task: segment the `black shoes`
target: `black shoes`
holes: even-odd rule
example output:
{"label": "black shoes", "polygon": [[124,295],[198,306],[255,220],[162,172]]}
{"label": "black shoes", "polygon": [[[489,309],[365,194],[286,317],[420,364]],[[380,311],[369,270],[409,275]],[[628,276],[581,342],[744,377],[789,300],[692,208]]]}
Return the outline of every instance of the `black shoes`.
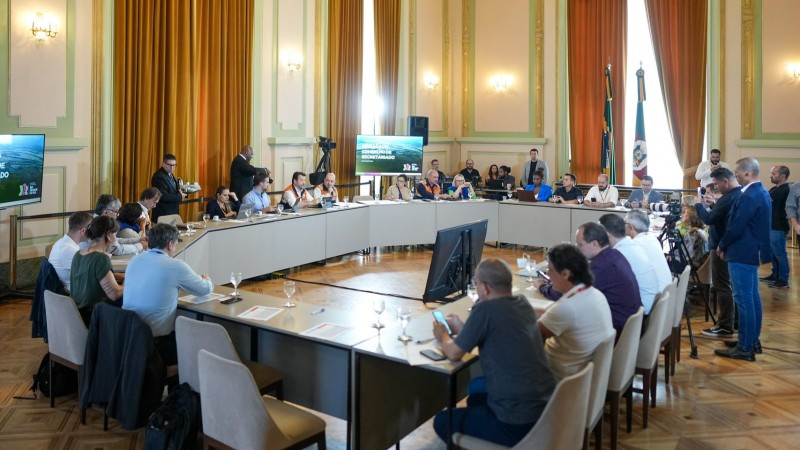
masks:
{"label": "black shoes", "polygon": [[778,279],[769,283],[768,286],[772,288],[788,288],[788,283],[782,280]]}
{"label": "black shoes", "polygon": [[733,331],[723,328],[718,325],[714,325],[712,328],[704,329],[700,332],[705,336],[717,338],[729,338],[733,337],[735,333]]}
{"label": "black shoes", "polygon": [[[726,340],[725,342],[724,340],[724,345],[729,348],[737,348],[738,346],[738,341],[734,340]],[[754,353],[761,354],[763,353],[762,347],[759,339],[754,345],[753,349]]]}
{"label": "black shoes", "polygon": [[766,282],[772,282],[777,281],[777,277],[776,279],[773,275],[768,275],[770,276],[759,278],[759,281]]}
{"label": "black shoes", "polygon": [[756,360],[753,352],[745,352],[741,350],[737,346],[733,348],[721,349],[715,350],[715,354],[718,356],[734,359],[744,360],[746,361],[755,362]]}

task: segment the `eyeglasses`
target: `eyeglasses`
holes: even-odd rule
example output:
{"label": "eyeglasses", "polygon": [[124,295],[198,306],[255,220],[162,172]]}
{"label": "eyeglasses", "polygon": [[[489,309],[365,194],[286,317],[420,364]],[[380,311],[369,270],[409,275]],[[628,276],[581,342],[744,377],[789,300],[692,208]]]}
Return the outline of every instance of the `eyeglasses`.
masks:
{"label": "eyeglasses", "polygon": [[112,213],[117,214],[119,213],[119,209],[106,209],[106,211],[108,211]]}
{"label": "eyeglasses", "polygon": [[173,167],[177,166],[177,163],[169,164],[171,163],[164,163],[167,165],[171,167]]}

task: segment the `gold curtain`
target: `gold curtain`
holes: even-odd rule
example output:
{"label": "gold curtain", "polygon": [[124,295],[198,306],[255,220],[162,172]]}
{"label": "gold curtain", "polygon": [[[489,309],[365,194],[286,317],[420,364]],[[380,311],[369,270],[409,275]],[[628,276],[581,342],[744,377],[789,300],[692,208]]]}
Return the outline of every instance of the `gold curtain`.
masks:
{"label": "gold curtain", "polygon": [[124,202],[137,201],[141,191],[150,185],[151,176],[160,166],[164,154],[171,153],[177,156],[176,175],[188,182],[197,180],[198,172],[195,105],[196,73],[193,57],[194,33],[192,23],[194,2],[190,1],[115,0],[114,82],[113,193]]}
{"label": "gold curtain", "polygon": [[[401,7],[401,0],[374,0],[374,29],[376,56],[376,76],[378,96],[383,100],[383,111],[380,122],[381,129],[383,135],[395,135],[399,63]],[[391,177],[380,177],[384,192],[391,181]]]}
{"label": "gold curtain", "polygon": [[[328,56],[328,78],[327,129],[330,137],[338,144],[331,156],[332,170],[337,175],[337,184],[356,183],[355,170],[355,138],[361,127],[362,56],[363,22],[363,0],[329,0]],[[352,196],[358,191],[352,188],[342,189],[342,195]]]}
{"label": "gold curtain", "polygon": [[697,165],[701,162],[705,127],[706,103],[707,19],[707,2],[691,0],[674,0],[668,1],[646,0],[645,4],[650,25],[658,72],[661,80],[661,88],[671,132],[679,162],[684,171],[683,188],[690,188],[697,185],[694,175]]}
{"label": "gold curtain", "polygon": [[250,144],[252,93],[253,0],[202,0],[197,3],[197,68],[199,89],[197,98],[198,120],[197,154],[199,170],[199,180],[206,196],[212,196],[215,189],[220,185],[230,185],[230,163],[243,146]]}
{"label": "gold curtain", "polygon": [[602,132],[605,101],[605,68],[609,63],[612,67],[613,101],[613,116],[615,155],[618,179],[623,180],[624,161],[627,156],[625,151],[624,128],[627,16],[627,0],[568,0],[568,45],[569,109],[571,151],[571,171],[577,175],[579,183],[595,183],[601,167]]}

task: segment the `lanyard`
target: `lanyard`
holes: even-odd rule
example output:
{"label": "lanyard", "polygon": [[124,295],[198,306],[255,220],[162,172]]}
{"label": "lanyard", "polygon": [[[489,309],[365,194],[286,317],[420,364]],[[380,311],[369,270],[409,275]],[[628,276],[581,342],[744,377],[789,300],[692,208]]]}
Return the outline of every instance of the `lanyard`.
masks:
{"label": "lanyard", "polygon": [[562,297],[561,300],[565,300],[571,298],[580,293],[588,289],[588,287],[584,285]]}

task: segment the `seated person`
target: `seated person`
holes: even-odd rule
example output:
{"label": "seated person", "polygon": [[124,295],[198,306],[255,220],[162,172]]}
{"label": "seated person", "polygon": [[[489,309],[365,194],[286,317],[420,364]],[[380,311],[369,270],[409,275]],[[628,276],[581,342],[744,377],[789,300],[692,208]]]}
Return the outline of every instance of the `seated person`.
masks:
{"label": "seated person", "polygon": [[149,187],[144,189],[140,195],[139,204],[142,210],[142,214],[146,219],[146,226],[148,227],[151,225],[150,220],[150,211],[156,207],[159,201],[161,196],[161,192],[157,188],[153,187]]}
{"label": "seated person", "polygon": [[511,170],[509,166],[504,165],[500,165],[498,173],[498,177],[509,190],[515,186],[516,186],[516,180],[514,176],[510,174]]}
{"label": "seated person", "polygon": [[127,267],[123,309],[134,311],[151,328],[156,348],[166,365],[177,365],[177,352],[174,327],[179,290],[184,290],[193,295],[200,296],[211,293],[215,287],[207,275],[198,275],[184,261],[174,258],[179,237],[179,233],[176,227],[164,223],[156,225],[148,231],[150,250],[134,258]]}
{"label": "seated person", "polygon": [[472,159],[466,160],[466,167],[458,173],[463,176],[464,180],[473,184],[479,183],[481,180],[481,176],[478,170],[474,168],[474,162]]}
{"label": "seated person", "polygon": [[672,280],[672,275],[666,259],[663,247],[655,235],[649,233],[650,225],[650,220],[648,214],[641,210],[630,210],[625,217],[625,225],[626,235],[630,237],[634,242],[642,248],[646,255],[648,260],[653,264],[658,280],[658,291],[661,292]]}
{"label": "seated person", "polygon": [[424,199],[432,200],[440,198],[449,198],[449,195],[441,193],[441,189],[439,184],[438,171],[430,169],[427,173],[425,178],[419,182],[416,188],[416,193],[417,197]]}
{"label": "seated person", "polygon": [[637,189],[633,191],[627,200],[624,206],[627,208],[636,208],[649,209],[650,204],[662,202],[662,194],[656,191],[652,190],[653,182],[653,178],[647,174],[646,176],[642,177],[641,184],[641,189]]}
{"label": "seated person", "polygon": [[557,189],[549,201],[556,203],[571,204],[579,204],[579,197],[583,197],[583,192],[574,185],[578,182],[576,176],[570,173],[565,173],[562,179],[562,186]]}
{"label": "seated person", "polygon": [[139,239],[142,243],[145,250],[146,244],[145,225],[147,221],[146,217],[143,217],[141,213],[141,206],[136,202],[127,203],[120,208],[118,218],[119,231],[117,233],[117,239]]}
{"label": "seated person", "polygon": [[118,284],[112,270],[111,260],[107,252],[109,248],[116,240],[116,234],[119,229],[116,221],[107,216],[98,216],[91,221],[87,228],[88,247],[79,251],[74,255],[70,270],[70,294],[77,306],[84,322],[88,327],[93,309],[96,304],[102,302],[112,302],[122,298],[123,287]]}
{"label": "seated person", "polygon": [[465,181],[464,175],[459,174],[454,177],[452,185],[448,189],[448,194],[451,198],[456,199],[474,199],[476,196],[474,191],[470,182]]}
{"label": "seated person", "polygon": [[71,215],[68,222],[69,229],[64,236],[54,243],[49,255],[48,260],[55,270],[59,278],[63,284],[68,293],[70,290],[70,273],[72,261],[74,256],[80,249],[79,245],[88,239],[86,235],[88,226],[92,219],[91,213],[83,212],[76,212]]}
{"label": "seated person", "polygon": [[412,195],[410,189],[406,186],[407,180],[406,175],[401,174],[396,177],[395,185],[389,187],[383,197],[388,200],[401,200],[408,201],[412,199]]}
{"label": "seated person", "polygon": [[216,189],[216,199],[211,201],[207,204],[206,211],[212,218],[217,217],[221,219],[228,218],[235,218],[241,205],[240,201],[237,198],[235,193],[230,191],[226,186],[222,185]]}
{"label": "seated person", "polygon": [[688,232],[692,227],[690,220],[693,217],[698,217],[697,211],[693,204],[688,205],[684,204],[681,211],[681,220],[677,221],[676,227],[682,237],[685,237]]}
{"label": "seated person", "polygon": [[609,185],[609,177],[605,174],[599,174],[597,181],[597,185],[593,186],[590,189],[584,200],[584,205],[597,208],[605,208],[614,207],[617,205],[619,197],[616,187]]}
{"label": "seated person", "polygon": [[592,286],[593,280],[586,257],[574,246],[567,244],[560,244],[550,249],[548,256],[549,275],[554,289],[563,294],[561,298],[546,310],[539,320],[538,325],[545,342],[545,348],[551,368],[557,381],[578,372],[590,361],[598,343],[614,333],[610,308],[602,292]]}
{"label": "seated person", "polygon": [[[480,352],[480,364],[485,378],[472,381],[466,408],[452,409],[452,430],[450,416],[446,410],[437,414],[434,420],[434,429],[441,439],[450,445],[452,432],[458,432],[506,446],[512,446],[518,443],[536,423],[556,385],[545,355],[541,337],[538,332],[536,315],[525,297],[521,295],[512,295],[512,273],[507,264],[499,259],[485,259],[478,265],[473,279],[479,298],[465,324],[458,316],[448,315],[447,321],[456,338],[449,336],[444,326],[434,320],[434,335],[441,343],[442,352],[450,361],[459,361],[465,353],[477,346]],[[478,384],[486,386],[477,389]]]}
{"label": "seated person", "polygon": [[270,204],[270,198],[266,191],[269,185],[270,180],[266,173],[257,173],[253,179],[253,189],[244,195],[242,202],[244,204],[250,204],[254,205],[253,209],[254,213],[262,212],[263,213],[268,213],[273,211],[277,208]]}
{"label": "seated person", "polygon": [[309,193],[305,190],[305,180],[306,174],[299,171],[293,172],[292,180],[292,184],[285,188],[282,198],[282,202],[290,207],[292,207],[299,202],[298,206],[302,208],[311,206],[317,203]]}
{"label": "seated person", "polygon": [[[115,256],[139,253],[144,250],[144,237],[137,236],[132,238],[118,238],[109,246],[108,253]],[[106,216],[116,221],[118,218],[121,207],[121,201],[113,195],[107,194],[103,194],[98,199],[95,210],[95,216]]]}
{"label": "seated person", "polygon": [[553,193],[552,187],[546,184],[543,184],[543,172],[538,170],[532,175],[533,183],[526,186],[524,190],[533,191],[536,196],[536,201],[546,202],[552,197]]}
{"label": "seated person", "polygon": [[496,164],[492,164],[489,169],[487,173],[487,180],[494,180],[499,179],[499,168]]}
{"label": "seated person", "polygon": [[690,228],[684,237],[684,241],[686,245],[691,261],[695,268],[699,268],[705,260],[708,250],[708,237],[704,227],[705,226],[701,219],[696,215],[693,215],[688,218]]}
{"label": "seated person", "polygon": [[319,201],[322,197],[332,197],[332,203],[338,202],[338,191],[335,186],[336,176],[334,173],[327,173],[322,183],[316,186],[313,192],[313,198]]}

